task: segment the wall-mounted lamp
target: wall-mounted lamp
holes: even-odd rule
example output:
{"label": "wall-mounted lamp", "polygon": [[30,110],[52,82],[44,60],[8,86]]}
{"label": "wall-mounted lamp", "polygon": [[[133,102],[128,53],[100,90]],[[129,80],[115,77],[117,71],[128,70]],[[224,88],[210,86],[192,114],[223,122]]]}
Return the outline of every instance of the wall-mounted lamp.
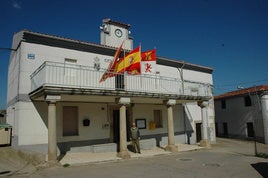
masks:
{"label": "wall-mounted lamp", "polygon": [[83,126],[90,126],[90,120],[87,118],[83,120]]}

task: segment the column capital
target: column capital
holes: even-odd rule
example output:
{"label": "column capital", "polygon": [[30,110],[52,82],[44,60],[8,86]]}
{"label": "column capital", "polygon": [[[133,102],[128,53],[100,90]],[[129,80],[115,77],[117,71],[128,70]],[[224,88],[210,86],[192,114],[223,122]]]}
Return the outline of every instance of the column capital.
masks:
{"label": "column capital", "polygon": [[164,100],[166,101],[162,102],[168,106],[172,106],[176,105],[176,100],[174,99],[170,99],[168,100]]}
{"label": "column capital", "polygon": [[204,108],[208,106],[208,101],[198,101],[198,106],[202,108]]}
{"label": "column capital", "polygon": [[116,103],[124,105],[130,104],[130,98],[124,97],[119,97],[121,98],[116,98]]}
{"label": "column capital", "polygon": [[56,102],[61,100],[61,96],[59,95],[46,95],[45,100],[46,101],[50,103],[56,103]]}

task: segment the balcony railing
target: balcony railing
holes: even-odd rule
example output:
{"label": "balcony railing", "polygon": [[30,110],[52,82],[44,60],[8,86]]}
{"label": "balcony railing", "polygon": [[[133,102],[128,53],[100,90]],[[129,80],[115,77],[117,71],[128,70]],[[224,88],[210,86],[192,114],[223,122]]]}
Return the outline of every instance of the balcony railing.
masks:
{"label": "balcony railing", "polygon": [[33,91],[42,86],[66,87],[70,88],[93,89],[108,90],[115,91],[117,90],[129,92],[138,92],[152,94],[184,95],[190,96],[211,97],[211,87],[209,84],[199,83],[188,81],[182,81],[178,78],[174,78],[162,76],[158,74],[152,75],[136,75],[120,74],[114,77],[109,78],[103,82],[99,82],[105,70],[97,70],[92,67],[79,65],[73,65],[62,63],[50,62],[46,61],[31,75],[31,90]]}

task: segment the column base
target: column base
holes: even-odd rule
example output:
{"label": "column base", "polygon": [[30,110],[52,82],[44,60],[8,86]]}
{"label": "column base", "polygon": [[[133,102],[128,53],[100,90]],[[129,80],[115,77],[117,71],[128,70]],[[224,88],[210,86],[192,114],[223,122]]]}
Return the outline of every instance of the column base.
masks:
{"label": "column base", "polygon": [[48,161],[47,161],[45,165],[49,167],[61,166],[59,165],[61,165],[59,161],[57,160],[50,160]]}
{"label": "column base", "polygon": [[131,157],[128,151],[121,151],[117,153],[117,157],[120,157],[124,159],[130,159]]}
{"label": "column base", "polygon": [[175,145],[168,145],[165,147],[165,151],[169,151],[174,153],[177,152],[178,152],[178,147]]}
{"label": "column base", "polygon": [[46,161],[51,162],[57,162],[58,161],[57,158],[57,153],[55,154],[47,154],[46,157]]}
{"label": "column base", "polygon": [[202,147],[211,148],[210,140],[206,139],[200,141],[200,146]]}

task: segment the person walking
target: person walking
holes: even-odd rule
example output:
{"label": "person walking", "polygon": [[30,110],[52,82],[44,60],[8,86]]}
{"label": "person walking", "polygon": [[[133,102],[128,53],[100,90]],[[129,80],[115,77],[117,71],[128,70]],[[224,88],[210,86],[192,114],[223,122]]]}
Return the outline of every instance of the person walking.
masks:
{"label": "person walking", "polygon": [[141,153],[140,150],[139,139],[140,141],[140,133],[138,128],[137,128],[135,123],[133,123],[131,129],[131,136],[130,141],[131,139],[134,150],[134,153]]}

